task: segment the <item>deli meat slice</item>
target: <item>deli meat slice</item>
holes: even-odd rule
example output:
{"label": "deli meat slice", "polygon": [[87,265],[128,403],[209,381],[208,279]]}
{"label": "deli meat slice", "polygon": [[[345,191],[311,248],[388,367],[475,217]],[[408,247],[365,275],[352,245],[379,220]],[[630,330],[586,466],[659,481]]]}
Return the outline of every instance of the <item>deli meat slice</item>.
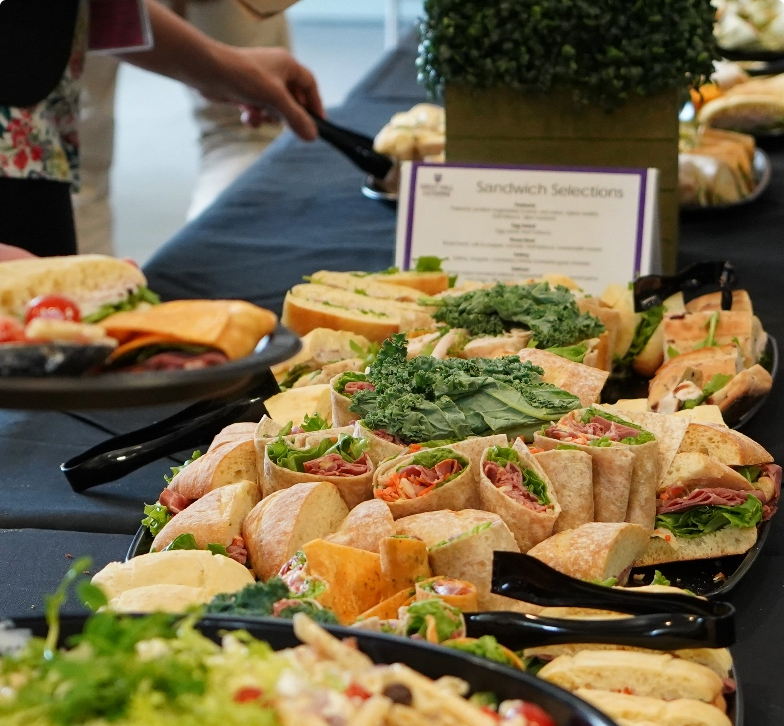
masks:
{"label": "deli meat slice", "polygon": [[536,496],[523,485],[523,477],[521,469],[512,462],[508,462],[504,468],[492,461],[485,461],[484,466],[484,472],[490,482],[510,498],[530,509],[537,512],[543,512],[547,510],[547,506],[540,504]]}
{"label": "deli meat slice", "polygon": [[371,391],[375,391],[375,386],[371,383],[367,381],[350,381],[345,385],[344,390],[345,395],[349,396],[359,391],[366,390]]}
{"label": "deli meat slice", "polygon": [[390,433],[383,429],[372,431],[376,436],[384,440],[401,446],[405,445],[402,439],[398,436]]}
{"label": "deli meat slice", "polygon": [[762,470],[762,476],[767,476],[773,481],[775,489],[774,499],[778,499],[781,490],[782,478],[782,467],[775,464],[764,464],[760,467]]}
{"label": "deli meat slice", "polygon": [[691,492],[688,496],[674,499],[661,503],[657,510],[657,514],[680,513],[699,506],[726,506],[731,507],[743,504],[747,499],[749,495],[753,495],[765,504],[765,495],[759,491],[742,491],[723,488],[713,488],[711,489],[697,489]]}
{"label": "deli meat slice", "polygon": [[232,543],[226,548],[228,556],[242,565],[246,564],[248,555],[243,538],[240,535],[233,538]]}
{"label": "deli meat slice", "polygon": [[176,492],[167,488],[160,493],[159,500],[160,504],[167,508],[172,515],[178,514],[192,504],[196,500],[191,500]]}
{"label": "deli meat slice", "polygon": [[566,429],[553,424],[545,432],[546,436],[559,440],[568,440],[581,437],[606,437],[611,441],[618,442],[626,438],[636,438],[640,432],[635,428],[611,421],[599,416],[593,416],[589,423],[585,423],[572,416],[562,424]]}
{"label": "deli meat slice", "polygon": [[365,453],[354,462],[347,462],[338,453],[333,453],[304,463],[303,467],[306,473],[318,475],[346,477],[363,475],[367,473],[369,468],[369,461]]}
{"label": "deli meat slice", "polygon": [[405,467],[398,472],[401,480],[405,479],[420,486],[429,487],[433,484],[437,486],[445,482],[447,478],[461,471],[462,467],[456,459],[447,459],[438,463],[432,468],[427,468],[421,465],[410,465]]}
{"label": "deli meat slice", "polygon": [[229,361],[223,353],[216,351],[210,351],[196,355],[190,355],[185,353],[165,352],[154,355],[144,362],[121,370],[126,372],[189,370],[196,370],[223,364]]}

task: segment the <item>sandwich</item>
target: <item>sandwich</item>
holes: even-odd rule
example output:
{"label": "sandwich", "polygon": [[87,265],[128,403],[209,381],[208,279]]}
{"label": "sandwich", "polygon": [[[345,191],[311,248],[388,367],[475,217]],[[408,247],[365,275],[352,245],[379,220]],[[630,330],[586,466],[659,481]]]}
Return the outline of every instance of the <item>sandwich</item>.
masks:
{"label": "sandwich", "polygon": [[369,340],[379,343],[394,334],[413,327],[431,327],[430,309],[415,302],[403,302],[382,298],[377,298],[347,290],[320,284],[300,284],[288,291],[284,300],[282,323],[301,336],[317,328],[326,328],[349,331],[363,336]]}
{"label": "sandwich", "polygon": [[137,370],[164,370],[201,368],[243,358],[253,352],[260,340],[274,331],[278,320],[273,313],[244,301],[234,300],[181,300],[153,306],[146,309],[113,314],[103,320],[102,325],[108,334],[120,342],[110,357],[114,368]]}
{"label": "sandwich", "polygon": [[647,531],[638,525],[629,523],[603,523],[595,522],[582,525],[576,529],[559,532],[532,548],[528,553],[558,571],[578,579],[601,583],[611,580],[624,584],[637,560],[645,553],[648,542]]}
{"label": "sandwich", "polygon": [[187,607],[208,602],[219,593],[234,593],[253,583],[254,579],[247,568],[230,558],[204,550],[174,550],[138,556],[126,562],[111,562],[92,577],[92,584],[100,588],[110,602],[108,608],[120,612],[149,612],[159,610],[170,612],[183,612]]}
{"label": "sandwich", "polygon": [[246,518],[242,527],[242,534],[252,567],[258,578],[266,581],[279,572],[285,563],[291,559],[306,543],[333,533],[350,514],[335,485],[325,481],[296,484],[258,503]]}
{"label": "sandwich", "polygon": [[398,593],[403,590],[412,589],[416,582],[430,578],[432,574],[429,563],[427,546],[424,541],[416,537],[403,534],[393,534],[383,538],[379,542],[379,552],[381,559],[381,567],[388,593]]}
{"label": "sandwich", "polygon": [[159,302],[159,298],[146,287],[147,281],[140,269],[133,263],[103,255],[76,255],[63,257],[29,258],[0,263],[0,314],[8,315],[18,319],[24,319],[27,306],[35,298],[43,295],[58,294],[68,296],[78,307],[84,323],[96,323],[115,312],[129,311],[139,307],[148,307]]}
{"label": "sandwich", "polygon": [[336,531],[326,536],[319,535],[327,541],[376,553],[380,553],[380,542],[385,538],[395,535],[395,527],[394,520],[388,506],[382,501],[374,499],[360,503],[349,512]]}
{"label": "sandwich", "polygon": [[398,519],[395,523],[397,535],[404,536],[421,540],[428,547],[461,534],[478,526],[502,521],[500,516],[494,513],[473,509],[467,509],[455,511],[445,509],[418,514]]}
{"label": "sandwich", "polygon": [[398,285],[384,278],[388,276],[378,276],[352,272],[333,272],[322,270],[312,274],[307,278],[310,283],[342,289],[364,296],[380,299],[401,302],[416,303],[424,296],[421,292],[409,286]]}
{"label": "sandwich", "polygon": [[363,370],[366,365],[365,358],[373,351],[370,342],[363,336],[354,333],[323,328],[316,328],[302,337],[301,342],[302,346],[298,354],[287,360],[270,367],[282,389],[329,382],[327,376],[331,371],[333,376],[342,371],[334,370],[334,366],[344,364],[346,370]]}
{"label": "sandwich", "polygon": [[406,447],[404,443],[398,437],[382,430],[378,430],[372,431],[365,426],[362,420],[355,422],[353,433],[354,437],[361,437],[366,439],[369,443],[368,456],[377,464],[387,459],[396,457],[402,453]]}
{"label": "sandwich", "polygon": [[781,468],[773,463],[770,454],[750,438],[726,427],[712,424],[690,423],[679,450],[658,491],[656,526],[645,554],[637,564],[643,566],[675,561],[710,558],[746,553],[757,541],[757,524],[770,517],[775,510],[780,491]]}
{"label": "sandwich", "polygon": [[553,487],[560,507],[560,513],[555,521],[552,531],[554,533],[576,528],[584,524],[594,521],[593,481],[591,456],[583,451],[575,450],[555,450],[534,453],[534,458],[544,471]]}
{"label": "sandwich", "polygon": [[540,368],[544,371],[543,380],[575,395],[580,399],[581,405],[588,406],[598,402],[600,397],[601,391],[609,375],[606,371],[580,363],[569,360],[555,353],[534,348],[523,348],[518,355],[523,362],[527,361]]}
{"label": "sandwich", "polygon": [[367,454],[368,442],[344,431],[328,430],[314,433],[280,437],[266,445],[264,457],[264,478],[262,485],[264,495],[304,482],[328,481],[335,485],[350,510],[361,502],[372,498],[375,466]]}
{"label": "sandwich", "polygon": [[170,519],[154,538],[152,545],[153,550],[160,552],[173,543],[180,535],[191,534],[198,549],[205,549],[210,545],[219,545],[223,547],[235,549],[238,557],[243,563],[247,554],[240,534],[244,519],[261,498],[256,481],[243,481],[212,490]]}
{"label": "sandwich", "polygon": [[[385,272],[371,274],[370,277],[382,282],[411,288],[427,296],[432,296],[443,293],[452,287],[454,281],[448,273],[440,269],[440,263],[438,269],[418,269],[406,271],[401,271],[394,268]],[[421,264],[422,258],[418,258],[417,267],[423,268],[426,266]]]}
{"label": "sandwich", "polygon": [[248,440],[253,440],[258,424],[251,422],[239,422],[230,425],[221,430],[213,439],[206,453],[208,454],[218,448],[226,444],[233,444]]}
{"label": "sandwich", "polygon": [[552,534],[553,528],[562,510],[557,499],[555,490],[543,468],[530,453],[524,443],[518,439],[513,448],[492,446],[484,450],[479,467],[480,472],[479,491],[481,507],[500,516],[511,531],[521,552],[526,552]]}
{"label": "sandwich", "polygon": [[726,95],[713,100],[699,110],[698,119],[700,125],[752,134],[756,132],[769,131],[784,126],[784,99],[773,95],[760,95],[742,94],[740,95]]}
{"label": "sandwich", "polygon": [[246,435],[234,441],[226,441],[179,469],[172,479],[168,487],[170,491],[190,500],[198,500],[209,492],[224,486],[247,480],[255,483],[257,479],[256,454],[253,436]]}
{"label": "sandwich", "polygon": [[475,507],[479,502],[476,480],[472,472],[472,465],[468,458],[450,447],[437,447],[403,455],[380,465],[373,478],[373,496],[386,503],[395,519],[424,512],[445,509],[459,510]]}
{"label": "sandwich", "polygon": [[659,481],[659,448],[657,437],[651,432],[629,419],[609,412],[605,408],[590,407],[581,411],[571,412],[552,425],[543,427],[542,433],[535,436],[535,446],[546,451],[560,447],[576,448],[590,454],[593,460],[594,511],[596,522],[634,522],[652,531],[655,515],[656,488]]}
{"label": "sandwich", "polygon": [[351,405],[351,397],[360,390],[375,390],[375,386],[367,380],[365,372],[343,372],[333,377],[329,382],[330,389],[332,416],[334,426],[344,426],[351,425],[357,421],[357,415],[349,410]]}
{"label": "sandwich", "polygon": [[427,599],[437,598],[442,600],[449,605],[458,609],[462,612],[476,612],[478,608],[478,595],[476,586],[469,582],[440,576],[419,581],[415,586],[415,600],[419,601]]}

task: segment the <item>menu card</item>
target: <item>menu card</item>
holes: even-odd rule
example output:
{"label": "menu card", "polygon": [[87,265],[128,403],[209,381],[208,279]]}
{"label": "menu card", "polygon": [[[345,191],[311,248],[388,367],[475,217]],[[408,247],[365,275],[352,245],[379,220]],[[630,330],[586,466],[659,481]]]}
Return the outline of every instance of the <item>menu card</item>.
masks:
{"label": "menu card", "polygon": [[153,37],[149,15],[144,0],[90,0],[90,17],[88,47],[90,53],[99,54],[110,54],[145,51],[153,48]]}
{"label": "menu card", "polygon": [[519,281],[556,272],[573,278],[587,293],[600,294],[609,282],[625,283],[639,276],[660,271],[660,248],[658,224],[658,171],[654,169],[519,166],[515,167],[465,164],[440,164],[413,162],[402,165],[397,230],[396,265],[404,270],[413,269],[419,256],[437,256],[444,259],[443,268],[459,278],[481,281]]}

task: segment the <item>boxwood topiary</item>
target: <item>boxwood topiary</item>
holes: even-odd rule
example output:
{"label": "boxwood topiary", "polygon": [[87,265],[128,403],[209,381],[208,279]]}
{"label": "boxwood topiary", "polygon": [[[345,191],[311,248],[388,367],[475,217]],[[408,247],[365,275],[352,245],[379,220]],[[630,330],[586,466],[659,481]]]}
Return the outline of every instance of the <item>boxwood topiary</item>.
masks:
{"label": "boxwood topiary", "polygon": [[594,104],[613,109],[635,94],[647,96],[669,89],[699,87],[712,73],[712,61],[718,57],[713,31],[714,11],[709,0],[425,0],[425,16],[421,25],[419,78],[433,96],[442,96],[445,84],[459,84],[478,89],[502,85],[528,93],[546,95],[555,87],[569,87],[576,105]]}

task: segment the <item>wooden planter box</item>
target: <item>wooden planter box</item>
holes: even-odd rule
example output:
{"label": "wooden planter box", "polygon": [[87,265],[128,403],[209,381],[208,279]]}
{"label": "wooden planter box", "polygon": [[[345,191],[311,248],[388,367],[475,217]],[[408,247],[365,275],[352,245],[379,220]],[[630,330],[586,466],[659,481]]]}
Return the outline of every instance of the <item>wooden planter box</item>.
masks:
{"label": "wooden planter box", "polygon": [[679,111],[678,94],[674,91],[651,97],[635,97],[610,114],[596,107],[577,108],[566,89],[544,97],[523,95],[505,87],[474,91],[462,86],[447,86],[445,96],[446,120],[446,159],[451,162],[465,162],[613,167],[659,168],[661,240],[664,272],[674,272],[676,267],[679,212],[678,203],[678,170]]}

